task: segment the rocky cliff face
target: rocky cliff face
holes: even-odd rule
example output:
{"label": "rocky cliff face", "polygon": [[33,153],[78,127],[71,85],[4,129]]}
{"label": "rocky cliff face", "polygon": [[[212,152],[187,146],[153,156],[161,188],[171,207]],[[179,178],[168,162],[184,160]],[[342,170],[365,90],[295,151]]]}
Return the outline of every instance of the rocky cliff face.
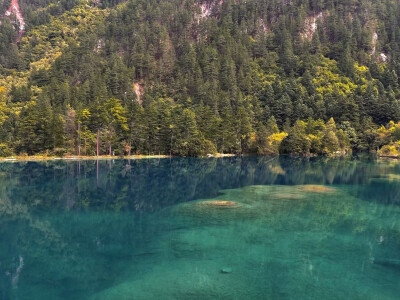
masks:
{"label": "rocky cliff face", "polygon": [[5,12],[4,16],[12,18],[13,23],[16,25],[18,31],[18,35],[17,42],[19,42],[22,37],[23,33],[25,29],[25,22],[19,6],[18,0],[12,0],[11,5],[7,11]]}

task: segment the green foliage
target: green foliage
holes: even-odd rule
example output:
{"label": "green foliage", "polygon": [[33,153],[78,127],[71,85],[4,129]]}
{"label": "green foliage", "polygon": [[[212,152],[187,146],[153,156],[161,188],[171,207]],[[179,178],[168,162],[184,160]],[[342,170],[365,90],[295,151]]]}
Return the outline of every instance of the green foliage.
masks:
{"label": "green foliage", "polygon": [[8,157],[13,155],[13,150],[9,148],[10,147],[6,144],[2,143],[1,145],[0,143],[0,157]]}
{"label": "green foliage", "polygon": [[[51,2],[19,0],[26,24],[26,30],[18,44],[17,27],[9,18],[3,18],[0,27],[0,144],[19,153],[31,154],[59,149],[71,154],[167,154],[185,156],[207,155],[217,152],[225,153],[294,154],[328,154],[347,152],[351,150],[372,150],[400,139],[400,130],[396,127],[390,135],[376,130],[391,121],[400,122],[399,49],[400,36],[392,25],[400,22],[399,3],[389,1],[382,3],[370,0],[341,2],[300,0],[296,2],[240,1],[223,3],[213,0],[207,2],[212,9],[209,16],[200,15],[202,1],[191,0],[183,5],[178,0],[160,1],[130,0],[126,2],[104,1],[94,4],[85,0],[71,0]],[[368,10],[357,10],[358,5],[367,5]]]}
{"label": "green foliage", "polygon": [[394,142],[396,143],[392,143],[389,145],[384,145],[378,152],[378,154],[381,156],[394,157],[399,157],[400,153],[400,142]]}
{"label": "green foliage", "polygon": [[297,155],[306,154],[310,153],[311,142],[306,133],[306,128],[307,124],[303,121],[297,120],[294,125],[289,131],[288,137],[282,142],[280,152],[288,154],[299,154]]}
{"label": "green foliage", "polygon": [[302,155],[331,155],[345,153],[351,151],[350,137],[341,129],[338,129],[333,118],[330,118],[326,124],[321,120],[314,120],[310,118],[306,122],[298,120],[290,130],[287,138],[282,143],[280,151],[283,153]]}

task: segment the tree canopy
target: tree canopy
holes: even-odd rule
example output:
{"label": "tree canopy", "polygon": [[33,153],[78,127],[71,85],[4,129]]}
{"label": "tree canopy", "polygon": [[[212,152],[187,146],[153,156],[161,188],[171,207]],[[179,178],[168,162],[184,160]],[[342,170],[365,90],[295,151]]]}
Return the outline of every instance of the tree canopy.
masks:
{"label": "tree canopy", "polygon": [[184,156],[207,155],[215,152],[272,154],[281,153],[306,154],[326,154],[346,152],[352,150],[371,150],[400,140],[393,137],[382,143],[380,127],[390,128],[400,120],[400,90],[398,74],[400,70],[400,4],[396,1],[348,0],[344,1],[282,0],[219,1],[213,0],[155,0],[104,1],[68,0],[52,2],[44,0],[29,1],[19,0],[26,26],[21,39],[18,35],[18,23],[13,15],[5,16],[10,3],[3,1],[1,5],[0,46],[0,156],[23,153],[32,154],[45,152],[93,155],[108,154],[156,153]]}

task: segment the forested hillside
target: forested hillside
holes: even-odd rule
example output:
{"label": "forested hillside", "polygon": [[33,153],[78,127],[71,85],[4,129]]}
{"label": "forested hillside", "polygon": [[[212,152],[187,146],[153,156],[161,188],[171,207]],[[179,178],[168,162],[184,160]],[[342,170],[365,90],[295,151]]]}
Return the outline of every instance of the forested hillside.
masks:
{"label": "forested hillside", "polygon": [[0,156],[43,153],[92,155],[101,154],[168,154],[186,156],[205,155],[209,153],[310,154],[328,154],[356,150],[368,151],[386,145],[386,153],[400,150],[400,106],[399,102],[400,46],[400,2],[393,0],[378,1],[368,0],[139,0],[122,1],[48,0],[17,0],[23,21],[23,26],[10,0],[0,0]]}

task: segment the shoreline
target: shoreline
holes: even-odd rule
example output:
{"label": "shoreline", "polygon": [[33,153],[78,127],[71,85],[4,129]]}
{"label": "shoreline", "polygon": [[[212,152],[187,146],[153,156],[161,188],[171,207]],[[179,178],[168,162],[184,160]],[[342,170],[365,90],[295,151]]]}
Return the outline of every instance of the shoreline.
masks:
{"label": "shoreline", "polygon": [[[95,160],[100,160],[123,159],[153,159],[170,158],[175,157],[170,155],[142,155],[120,156],[112,156],[108,155],[92,156],[85,156],[69,155],[61,157],[55,156],[48,156],[35,155],[31,156],[21,156],[1,157],[0,162],[6,162],[33,161],[31,162],[38,161],[72,161]],[[234,154],[225,154],[220,153],[204,157],[207,158],[217,158],[230,157],[237,156]]]}
{"label": "shoreline", "polygon": [[31,156],[16,156],[0,158],[0,162],[8,162],[31,161],[72,161],[95,160],[100,160],[123,159],[141,159],[164,158],[168,158],[173,156],[165,155],[142,155],[122,156],[124,157],[116,156],[103,155],[99,156],[79,156],[75,155],[59,157],[60,156],[46,156],[35,155]]}
{"label": "shoreline", "polygon": [[378,158],[395,159],[400,159],[400,155],[377,155]]}
{"label": "shoreline", "polygon": [[[19,162],[60,161],[76,161],[99,160],[104,160],[125,159],[129,160],[144,159],[151,159],[172,158],[179,157],[181,156],[165,155],[142,155],[120,156],[101,155],[99,156],[89,156],[67,155],[63,156],[41,155],[34,155],[30,156],[24,155],[20,156],[16,155],[17,156],[4,157],[0,157],[0,163],[7,162]],[[250,154],[244,154],[222,153],[218,153],[214,154],[209,154],[205,156],[199,156],[196,158],[221,158],[252,155]],[[400,159],[400,156],[389,156],[377,155],[377,158],[396,159]],[[313,157],[324,156],[326,155],[299,155],[299,157]],[[350,153],[345,153],[347,154],[333,155],[330,157],[339,157],[346,156]],[[280,155],[261,155],[264,156],[269,156],[274,157]]]}

